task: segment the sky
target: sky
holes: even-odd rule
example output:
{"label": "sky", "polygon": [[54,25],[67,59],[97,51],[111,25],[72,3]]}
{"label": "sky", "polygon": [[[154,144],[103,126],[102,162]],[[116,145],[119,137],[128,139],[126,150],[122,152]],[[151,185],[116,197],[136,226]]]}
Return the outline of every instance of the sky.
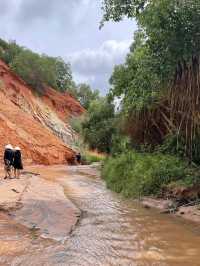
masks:
{"label": "sky", "polygon": [[127,20],[117,23],[109,22],[99,31],[99,25],[102,15],[101,4],[102,0],[0,0],[0,38],[7,40],[15,40],[19,44],[40,53],[44,53],[53,56],[61,56],[67,62],[71,62],[74,80],[78,83],[85,82],[90,84],[93,89],[99,89],[103,95],[109,90],[109,79],[113,71],[114,65],[123,63],[129,50],[129,47],[133,38],[133,34],[136,29],[136,23],[132,20]]}

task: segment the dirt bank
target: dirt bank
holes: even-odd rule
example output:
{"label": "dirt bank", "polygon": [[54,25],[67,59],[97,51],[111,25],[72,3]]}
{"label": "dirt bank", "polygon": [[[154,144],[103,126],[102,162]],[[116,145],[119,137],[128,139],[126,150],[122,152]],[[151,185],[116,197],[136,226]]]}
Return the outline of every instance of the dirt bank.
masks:
{"label": "dirt bank", "polygon": [[189,203],[183,204],[183,206],[178,206],[178,204],[172,200],[168,200],[148,197],[143,197],[140,201],[143,206],[148,209],[154,208],[158,209],[161,213],[165,214],[169,214],[178,216],[183,218],[189,221],[196,222],[200,224],[200,200],[198,205],[193,205],[193,202]]}

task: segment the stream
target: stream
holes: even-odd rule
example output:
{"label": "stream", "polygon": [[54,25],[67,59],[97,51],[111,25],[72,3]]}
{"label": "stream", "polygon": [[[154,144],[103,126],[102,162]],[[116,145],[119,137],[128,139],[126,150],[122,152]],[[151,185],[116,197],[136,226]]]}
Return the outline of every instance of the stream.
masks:
{"label": "stream", "polygon": [[0,219],[0,265],[30,265],[38,266],[42,265],[89,266],[147,266],[145,265],[160,266],[187,266],[200,265],[199,255],[200,253],[200,226],[185,221],[179,218],[164,214],[160,214],[157,210],[151,209],[145,209],[132,200],[128,200],[123,198],[119,195],[108,190],[103,180],[99,177],[96,169],[89,166],[74,166],[66,168],[56,166],[53,171],[58,173],[54,181],[58,182],[64,189],[66,195],[81,211],[81,215],[79,220],[74,229],[67,238],[62,241],[57,241],[50,239],[43,239],[37,232],[31,231],[22,226],[11,221],[5,214],[1,214]]}

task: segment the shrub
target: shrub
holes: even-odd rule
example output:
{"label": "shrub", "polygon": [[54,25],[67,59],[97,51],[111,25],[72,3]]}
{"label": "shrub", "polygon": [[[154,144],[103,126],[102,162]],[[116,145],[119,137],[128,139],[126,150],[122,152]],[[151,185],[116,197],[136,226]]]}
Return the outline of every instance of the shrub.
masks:
{"label": "shrub", "polygon": [[148,153],[145,154],[133,152],[129,152],[125,154],[122,154],[118,157],[114,158],[110,158],[105,161],[102,170],[102,177],[106,180],[108,188],[120,193],[127,197],[133,197],[135,198],[140,196],[157,195],[160,193],[163,186],[168,184],[173,181],[181,180],[185,178],[189,179],[194,177],[196,174],[196,179],[200,181],[200,175],[199,171],[194,171],[194,168],[188,166],[188,163],[174,156],[169,155],[165,155],[157,153],[152,154]]}
{"label": "shrub", "polygon": [[130,138],[119,133],[117,134],[118,133],[114,134],[113,134],[112,138],[111,153],[113,156],[117,156],[119,154],[127,152],[131,149],[131,143]]}

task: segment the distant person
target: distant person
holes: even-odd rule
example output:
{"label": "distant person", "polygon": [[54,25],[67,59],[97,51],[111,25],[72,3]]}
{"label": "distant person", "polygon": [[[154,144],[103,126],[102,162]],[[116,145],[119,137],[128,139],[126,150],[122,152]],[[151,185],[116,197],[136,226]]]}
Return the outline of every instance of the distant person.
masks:
{"label": "distant person", "polygon": [[11,144],[9,144],[5,146],[4,157],[4,163],[5,175],[4,179],[10,178],[11,180],[11,173],[13,162],[14,157],[14,153],[13,148]]}
{"label": "distant person", "polygon": [[13,161],[14,173],[15,178],[19,179],[20,177],[20,172],[23,168],[22,159],[21,153],[21,149],[19,147],[15,147],[14,152],[14,157]]}
{"label": "distant person", "polygon": [[80,166],[81,162],[81,156],[80,151],[77,155],[76,153],[76,160],[77,164],[79,164]]}

